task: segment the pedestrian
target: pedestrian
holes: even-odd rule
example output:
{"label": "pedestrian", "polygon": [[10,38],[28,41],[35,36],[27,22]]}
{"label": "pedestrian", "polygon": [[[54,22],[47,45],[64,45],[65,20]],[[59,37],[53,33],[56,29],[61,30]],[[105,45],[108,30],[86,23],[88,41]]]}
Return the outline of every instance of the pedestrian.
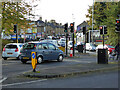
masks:
{"label": "pedestrian", "polygon": [[117,60],[119,60],[120,56],[120,43],[118,43],[115,47],[115,51],[117,55],[116,61]]}

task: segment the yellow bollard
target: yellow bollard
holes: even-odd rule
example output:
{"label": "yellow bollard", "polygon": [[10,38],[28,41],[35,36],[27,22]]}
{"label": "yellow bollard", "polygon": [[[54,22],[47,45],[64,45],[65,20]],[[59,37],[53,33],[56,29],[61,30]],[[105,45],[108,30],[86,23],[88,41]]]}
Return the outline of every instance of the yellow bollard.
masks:
{"label": "yellow bollard", "polygon": [[33,72],[36,72],[36,69],[35,71],[37,62],[36,56],[36,52],[31,52],[31,57],[32,61],[31,59],[32,63]]}

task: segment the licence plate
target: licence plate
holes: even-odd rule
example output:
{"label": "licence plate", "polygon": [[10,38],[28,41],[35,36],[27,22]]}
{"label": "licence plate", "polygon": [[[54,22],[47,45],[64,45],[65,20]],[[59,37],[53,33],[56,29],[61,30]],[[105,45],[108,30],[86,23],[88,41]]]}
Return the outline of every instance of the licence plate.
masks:
{"label": "licence plate", "polygon": [[29,57],[23,57],[23,59],[29,59]]}
{"label": "licence plate", "polygon": [[6,53],[9,54],[14,54],[12,53]]}

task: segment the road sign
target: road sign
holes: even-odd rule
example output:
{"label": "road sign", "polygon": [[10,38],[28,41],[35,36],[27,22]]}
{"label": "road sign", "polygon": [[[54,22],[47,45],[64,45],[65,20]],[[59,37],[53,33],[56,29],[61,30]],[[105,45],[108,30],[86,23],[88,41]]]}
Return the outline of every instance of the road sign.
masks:
{"label": "road sign", "polygon": [[35,72],[35,70],[37,62],[36,56],[36,52],[31,52],[31,57],[32,61],[31,59],[32,63],[33,72]]}

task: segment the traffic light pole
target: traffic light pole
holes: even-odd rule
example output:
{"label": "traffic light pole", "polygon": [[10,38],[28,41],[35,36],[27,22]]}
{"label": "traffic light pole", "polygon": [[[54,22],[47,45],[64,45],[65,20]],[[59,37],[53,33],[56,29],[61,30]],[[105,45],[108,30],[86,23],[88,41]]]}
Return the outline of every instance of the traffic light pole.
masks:
{"label": "traffic light pole", "polygon": [[74,44],[74,30],[73,33],[73,56],[75,56]]}
{"label": "traffic light pole", "polygon": [[68,33],[66,31],[66,58],[68,53],[67,46],[67,39]]}
{"label": "traffic light pole", "polygon": [[85,33],[85,47],[84,50],[86,54],[86,31]]}
{"label": "traffic light pole", "polygon": [[104,25],[103,27],[103,50],[104,48]]}
{"label": "traffic light pole", "polygon": [[16,36],[16,43],[18,43],[18,1],[17,3],[17,25]]}

